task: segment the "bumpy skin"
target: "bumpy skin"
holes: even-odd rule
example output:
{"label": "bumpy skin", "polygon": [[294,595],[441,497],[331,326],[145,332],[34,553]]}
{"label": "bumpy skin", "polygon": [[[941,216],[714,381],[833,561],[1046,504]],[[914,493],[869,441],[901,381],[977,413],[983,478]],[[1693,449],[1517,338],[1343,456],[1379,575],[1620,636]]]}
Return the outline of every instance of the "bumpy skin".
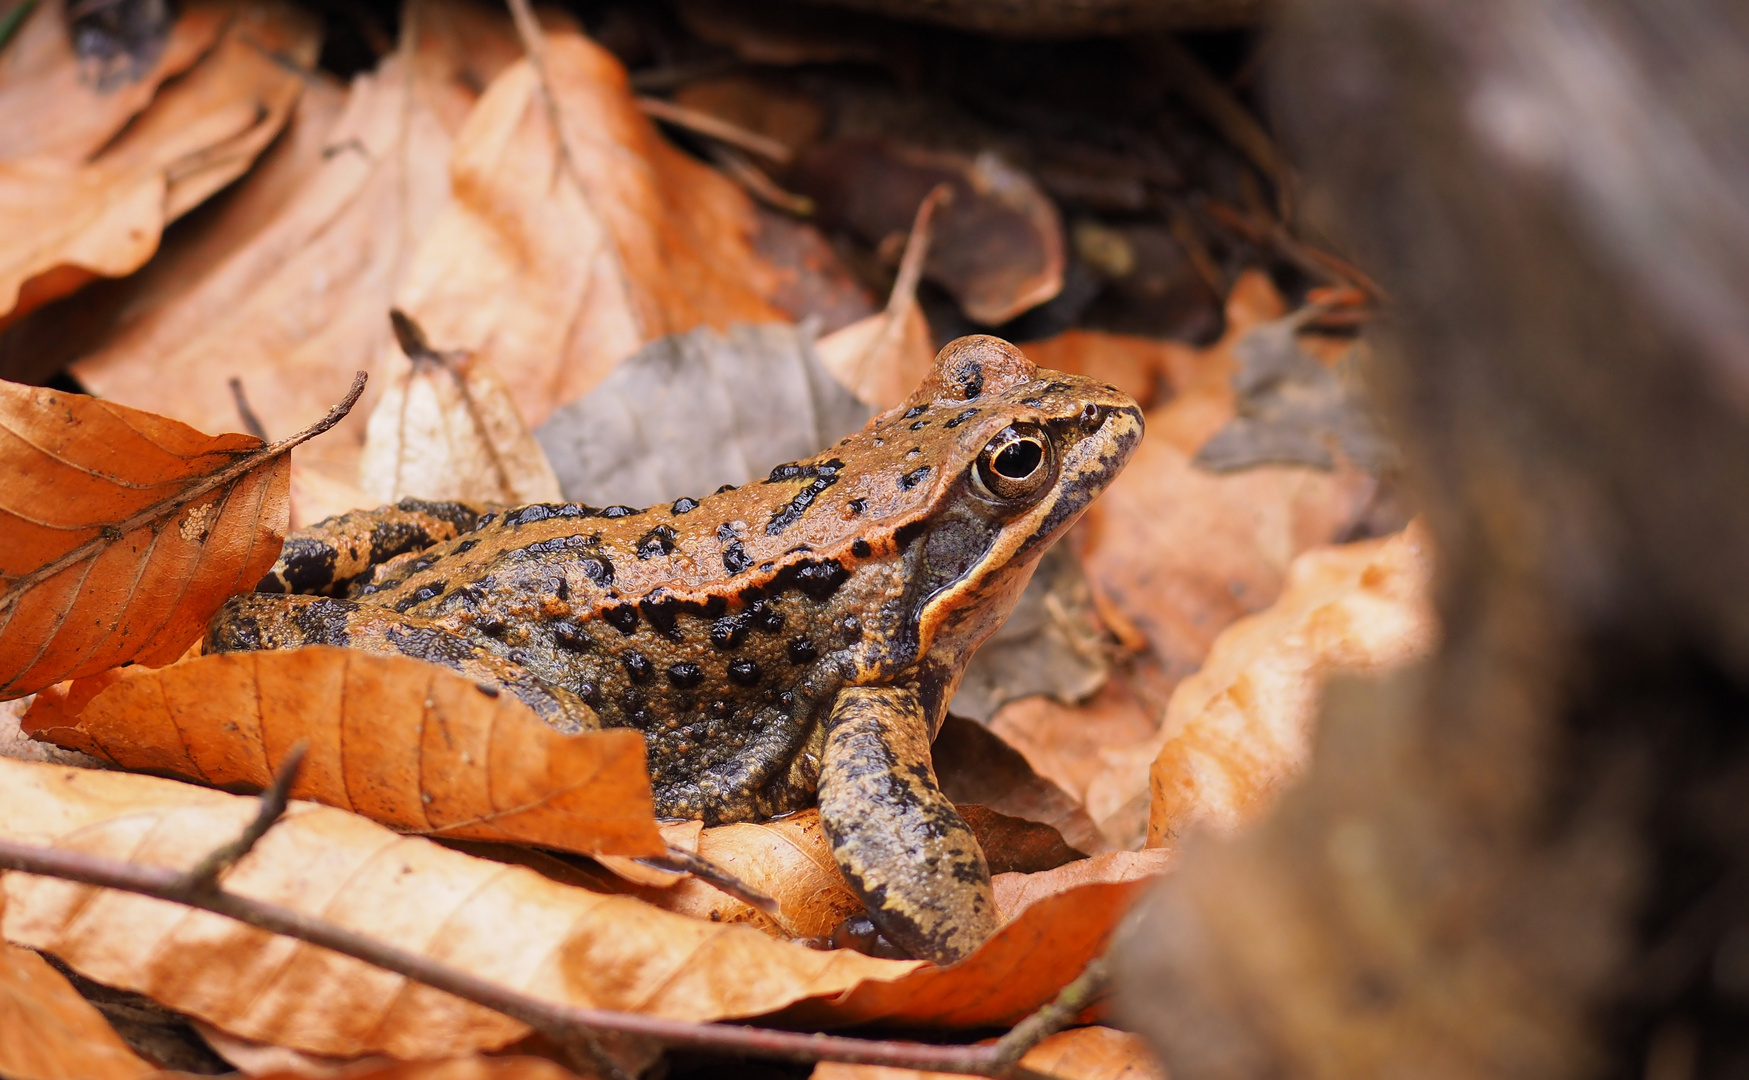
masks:
{"label": "bumpy skin", "polygon": [[[214,651],[330,644],[419,656],[507,688],[560,728],[633,727],[644,733],[658,813],[716,823],[770,817],[812,804],[827,751],[827,719],[847,687],[885,687],[908,691],[915,727],[934,735],[971,652],[1005,619],[1041,555],[1122,467],[1142,434],[1141,412],[1127,395],[1094,380],[1040,370],[999,338],[972,337],[950,343],[913,397],[814,459],[776,467],[766,480],[647,510],[544,503],[484,514],[452,504],[421,504],[346,515],[294,540],[261,588],[336,596],[236,596],[214,617],[206,643]],[[1049,452],[1024,494],[997,494],[981,479],[993,448],[1023,429]],[[459,530],[451,537],[380,563],[366,583],[315,580],[333,547],[335,575],[357,578],[359,561],[397,545],[360,542],[401,528],[442,531],[441,521]],[[964,936],[928,931],[920,955],[950,961],[991,926],[988,919]],[[913,892],[939,896],[944,917],[976,907],[945,886]],[[822,811],[829,829],[847,826],[860,801],[856,797]],[[928,875],[922,867],[886,867],[881,881]],[[859,856],[850,878],[873,882],[871,857]],[[863,893],[880,925],[883,902],[890,889]],[[915,764],[918,754],[889,743],[891,761]]]}

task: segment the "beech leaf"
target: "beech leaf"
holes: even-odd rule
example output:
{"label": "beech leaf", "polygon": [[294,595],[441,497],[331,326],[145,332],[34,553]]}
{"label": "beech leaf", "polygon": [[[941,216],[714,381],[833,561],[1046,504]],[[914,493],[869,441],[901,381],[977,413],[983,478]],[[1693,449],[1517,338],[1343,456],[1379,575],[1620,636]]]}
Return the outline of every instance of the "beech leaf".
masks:
{"label": "beech leaf", "polygon": [[272,0],[241,0],[230,7],[227,28],[217,44],[191,71],[161,89],[148,108],[92,161],[39,155],[0,162],[0,313],[18,314],[67,293],[94,276],[121,276],[138,268],[153,254],[162,228],[242,173],[280,130],[302,87],[297,70],[315,62],[320,36],[314,19],[298,9]]}
{"label": "beech leaf", "polygon": [[[1046,1038],[1022,1057],[1019,1064],[1031,1073],[1063,1080],[1166,1080],[1165,1068],[1140,1036],[1106,1027],[1093,1026],[1061,1031]],[[954,1080],[959,1075],[894,1067],[821,1062],[814,1068],[809,1080]]]}
{"label": "beech leaf", "polygon": [[[465,855],[421,838],[400,836],[356,815],[300,801],[225,878],[227,890],[294,908],[541,998],[701,1021],[782,1012],[784,1017],[827,1026],[881,1020],[934,1027],[1011,1024],[1055,996],[1101,950],[1137,891],[1160,866],[1160,853],[1098,857],[1047,872],[1070,887],[1032,900],[973,956],[949,968],[785,944],[749,927],[715,924],[661,911],[639,900],[558,884],[528,869]],[[525,1025],[348,958],[178,905],[17,873],[6,873],[3,930],[6,939],[53,953],[90,979],[140,993],[243,1038],[324,1054],[433,1057],[503,1046],[525,1035]],[[256,812],[256,800],[152,777],[0,760],[0,834],[15,840],[159,866],[186,868],[238,834]],[[1080,880],[1061,875],[1086,866]]]}
{"label": "beech leaf", "polygon": [[137,1056],[121,1039],[97,1009],[79,995],[66,978],[35,952],[0,942],[0,1060],[0,1075],[12,1080],[131,1080],[156,1073],[155,1068]]}
{"label": "beech leaf", "polygon": [[291,747],[306,738],[311,744],[291,795],[358,813],[400,831],[470,839],[519,842],[584,853],[648,857],[667,851],[656,826],[641,734],[626,728],[561,735],[510,694],[488,695],[470,680],[423,661],[319,645],[302,649],[211,655],[125,678],[94,696],[68,728],[59,710],[27,713],[22,727],[34,736],[138,770],[174,775],[221,787],[269,785]]}
{"label": "beech leaf", "polygon": [[20,697],[67,678],[93,674],[128,661],[157,666],[174,660],[201,634],[209,617],[228,596],[252,587],[278,555],[287,527],[288,450],[334,425],[356,401],[363,385],[362,376],[326,418],[292,438],[266,446],[246,435],[207,436],[173,420],[81,395],[0,382],[0,698]]}

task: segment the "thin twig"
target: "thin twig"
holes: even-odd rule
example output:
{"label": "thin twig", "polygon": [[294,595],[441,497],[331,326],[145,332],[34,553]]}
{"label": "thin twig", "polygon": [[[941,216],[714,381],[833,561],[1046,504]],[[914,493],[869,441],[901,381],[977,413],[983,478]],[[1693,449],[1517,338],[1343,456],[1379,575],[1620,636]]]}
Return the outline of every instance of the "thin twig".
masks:
{"label": "thin twig", "polygon": [[[596,1033],[612,1033],[648,1037],[673,1048],[801,1062],[833,1061],[997,1077],[1031,1076],[1017,1061],[1026,1051],[1079,1014],[1092,999],[1104,975],[1082,974],[1054,1002],[999,1042],[980,1045],[936,1045],[798,1033],[725,1024],[687,1022],[634,1013],[579,1007],[536,998],[299,911],[200,884],[213,879],[200,868],[223,862],[223,853],[247,850],[242,838],[201,861],[193,872],[141,865],[79,852],[37,847],[0,839],[0,868],[126,891],[203,910],[366,962],[516,1019],[566,1045],[587,1046]],[[272,790],[289,790],[297,766],[289,760]],[[255,823],[275,817],[265,805]]]}
{"label": "thin twig", "polygon": [[638,858],[633,861],[651,868],[677,874],[689,873],[727,894],[773,917],[782,914],[777,900],[751,887],[717,865],[692,852],[670,845],[663,856]]}
{"label": "thin twig", "polygon": [[762,170],[732,147],[719,144],[713,144],[706,149],[708,154],[724,173],[757,200],[773,208],[798,217],[811,217],[818,206],[811,197],[791,192],[781,187]]}
{"label": "thin twig", "polygon": [[1264,174],[1276,189],[1279,213],[1284,221],[1292,219],[1292,175],[1274,141],[1253,115],[1219,80],[1215,79],[1201,63],[1174,35],[1161,34],[1146,38],[1140,49],[1157,62],[1157,69],[1170,81],[1172,88],[1233,146]]}
{"label": "thin twig", "polygon": [[756,154],[781,165],[788,165],[794,157],[790,148],[782,142],[708,113],[659,98],[640,96],[636,100],[641,111],[653,118]]}
{"label": "thin twig", "polygon": [[1076,979],[1062,989],[1054,1000],[1024,1019],[996,1042],[998,1069],[1015,1065],[1029,1051],[1045,1039],[1075,1022],[1082,1012],[1101,998],[1110,986],[1110,969],[1105,957],[1095,957]]}
{"label": "thin twig", "polygon": [[193,893],[209,894],[219,891],[219,877],[249,853],[274,824],[283,816],[289,801],[290,793],[310,744],[307,737],[298,740],[288,751],[271,786],[262,794],[257,816],[236,839],[215,849],[184,874],[183,886]]}
{"label": "thin twig", "polygon": [[247,433],[253,435],[264,443],[269,441],[265,428],[259,417],[253,410],[246,397],[241,379],[235,375],[227,380],[241,421]]}

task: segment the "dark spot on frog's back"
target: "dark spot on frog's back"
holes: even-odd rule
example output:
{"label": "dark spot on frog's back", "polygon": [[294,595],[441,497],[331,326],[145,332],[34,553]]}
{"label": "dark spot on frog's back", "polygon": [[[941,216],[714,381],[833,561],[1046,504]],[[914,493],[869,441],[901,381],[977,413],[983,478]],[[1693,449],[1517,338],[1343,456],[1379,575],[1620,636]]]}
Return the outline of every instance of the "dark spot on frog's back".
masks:
{"label": "dark spot on frog's back", "polygon": [[931,466],[924,465],[899,476],[898,485],[905,490],[910,490],[914,488],[927,477],[931,470]]}
{"label": "dark spot on frog's back", "polygon": [[572,503],[533,503],[507,511],[502,520],[504,528],[519,528],[525,525],[556,518],[580,518],[593,516],[600,511],[582,504]]}
{"label": "dark spot on frog's back", "polygon": [[703,672],[699,665],[689,662],[680,662],[670,666],[666,673],[669,683],[677,689],[686,690],[697,687],[703,680]]}
{"label": "dark spot on frog's back", "polygon": [[603,609],[602,616],[611,626],[622,634],[629,636],[636,631],[639,619],[636,607],[631,604],[620,604]]}
{"label": "dark spot on frog's back", "polygon": [[747,686],[753,686],[759,683],[761,676],[760,668],[756,662],[748,659],[741,659],[731,662],[726,669],[726,674],[730,681],[738,685]]}
{"label": "dark spot on frog's back", "polygon": [[394,605],[394,610],[404,613],[412,608],[442,595],[447,587],[447,582],[440,580],[423,584]]}
{"label": "dark spot on frog's back", "polygon": [[854,557],[861,559],[869,558],[872,554],[872,547],[865,539],[857,538],[852,545],[852,553]]}
{"label": "dark spot on frog's back", "polygon": [[636,547],[638,559],[645,560],[671,554],[676,545],[678,534],[671,526],[660,525],[653,528],[638,541]]}
{"label": "dark spot on frog's back", "polygon": [[323,598],[312,602],[298,610],[295,620],[304,643],[343,646],[349,642],[349,619],[360,610],[360,605],[350,601]]}
{"label": "dark spot on frog's back", "polygon": [[670,509],[671,514],[677,516],[688,513],[697,508],[699,504],[698,500],[687,497],[682,497],[674,502]]}
{"label": "dark spot on frog's back", "polygon": [[552,624],[552,632],[555,645],[573,652],[586,652],[590,646],[590,640],[586,632],[576,623],[570,620],[561,620]]}
{"label": "dark spot on frog's back", "polygon": [[[284,544],[281,560],[285,565],[285,582],[293,593],[313,593],[330,584],[334,575],[337,553],[330,544],[309,537],[293,537]],[[257,584],[256,591],[276,593],[286,590],[275,575],[269,574]]]}
{"label": "dark spot on frog's back", "polygon": [[798,637],[789,642],[786,650],[787,656],[790,662],[797,665],[809,663],[815,660],[818,655],[817,649],[811,641]]}
{"label": "dark spot on frog's back", "polygon": [[628,650],[622,656],[622,661],[632,682],[639,684],[647,683],[652,677],[654,670],[653,665],[642,653],[635,650]]}
{"label": "dark spot on frog's back", "polygon": [[753,559],[745,553],[742,543],[738,540],[732,540],[724,547],[722,557],[725,570],[732,575],[744,572],[752,565]]}

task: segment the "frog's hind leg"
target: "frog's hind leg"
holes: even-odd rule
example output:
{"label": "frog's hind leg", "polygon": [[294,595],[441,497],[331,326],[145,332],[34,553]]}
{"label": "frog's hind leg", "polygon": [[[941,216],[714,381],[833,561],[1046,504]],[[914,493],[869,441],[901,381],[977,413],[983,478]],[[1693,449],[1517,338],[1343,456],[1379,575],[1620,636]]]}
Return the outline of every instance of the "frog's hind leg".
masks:
{"label": "frog's hind leg", "polygon": [[258,592],[340,596],[367,577],[374,567],[399,555],[433,546],[473,529],[486,510],[456,502],[433,502],[408,498],[392,506],[352,511],[327,519],[288,538],[276,563],[256,587]]}
{"label": "frog's hind leg", "polygon": [[545,722],[565,733],[601,727],[599,717],[583,700],[564,688],[541,681],[527,670],[426,619],[347,600],[313,596],[280,596],[256,593],[234,596],[225,603],[211,621],[202,649],[208,653],[285,649],[316,645],[329,645],[382,654],[399,654],[439,663],[487,686],[502,687],[531,707]]}
{"label": "frog's hind leg", "polygon": [[840,693],[828,717],[818,790],[821,819],[838,865],[888,940],[915,956],[946,964],[969,956],[999,925],[987,862],[975,836],[939,788],[931,763],[928,722],[914,692],[894,687],[850,687]]}

